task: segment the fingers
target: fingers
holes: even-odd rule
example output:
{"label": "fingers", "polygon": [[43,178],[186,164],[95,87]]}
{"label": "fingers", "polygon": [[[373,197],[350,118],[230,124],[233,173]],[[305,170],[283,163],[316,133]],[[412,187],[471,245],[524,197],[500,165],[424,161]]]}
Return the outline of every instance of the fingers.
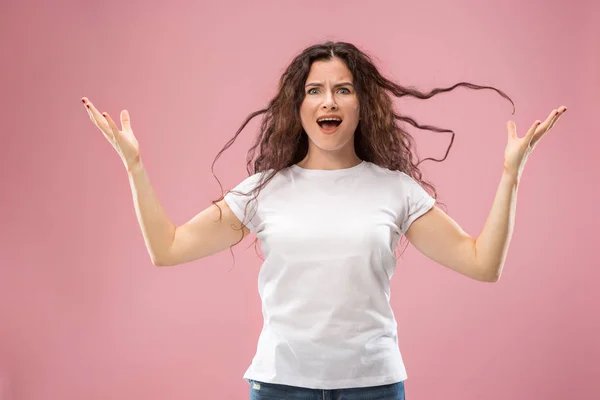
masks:
{"label": "fingers", "polygon": [[117,138],[118,138],[120,131],[119,133],[119,129],[115,123],[106,111],[102,115],[106,120],[107,121],[109,126],[112,131],[114,137]]}
{"label": "fingers", "polygon": [[516,125],[514,121],[508,121],[507,124],[507,128],[509,137],[516,138],[517,136],[516,129]]}
{"label": "fingers", "polygon": [[[103,123],[105,119],[104,115],[99,112],[89,100],[89,99],[83,96],[82,101],[86,107],[86,109],[90,118],[94,123],[99,124],[101,120]],[[120,115],[121,123],[123,130],[131,130],[131,125],[130,116],[127,110],[123,110]]]}
{"label": "fingers", "polygon": [[566,112],[567,109],[564,105],[557,110],[553,110],[553,113],[550,115],[553,115],[553,117],[549,125],[548,130],[552,129],[554,126],[558,121],[562,115]]}
{"label": "fingers", "polygon": [[539,121],[536,121],[526,136],[528,140],[529,145],[533,147],[550,129],[552,129],[558,120],[567,109],[565,106],[562,106],[557,109],[552,110],[551,112],[544,122],[540,124]]}
{"label": "fingers", "polygon": [[89,114],[92,121],[101,131],[107,140],[114,144],[115,137],[114,139],[114,134],[111,129],[103,115],[100,113],[88,99],[84,97],[82,100]]}
{"label": "fingers", "polygon": [[95,123],[97,122],[94,119],[92,112],[88,103],[88,102],[87,98],[83,98],[82,101],[86,107],[86,110],[89,116],[91,121]]}
{"label": "fingers", "polygon": [[545,132],[551,129],[556,123],[560,117],[565,112],[567,108],[564,106],[562,106],[557,109],[552,110],[552,111],[544,122],[542,126],[543,127],[543,131]]}
{"label": "fingers", "polygon": [[[514,121],[508,121],[507,124],[508,133],[510,137],[514,138],[518,138],[518,136],[516,132],[516,125]],[[538,126],[540,125],[541,121],[537,120],[533,124],[527,132],[525,136],[526,137],[531,137],[535,132]]]}
{"label": "fingers", "polygon": [[553,110],[549,115],[545,121],[544,120],[543,127],[546,132],[550,127],[550,126],[553,121],[558,115],[558,110]]}
{"label": "fingers", "polygon": [[123,128],[123,130],[131,130],[131,125],[130,118],[129,114],[127,110],[124,110],[120,112],[121,124]]}
{"label": "fingers", "polygon": [[87,98],[83,98],[82,100],[84,104],[91,114],[95,121],[95,122],[99,122],[102,117],[100,113],[94,106]]}
{"label": "fingers", "polygon": [[542,121],[538,120],[534,122],[528,131],[525,136],[529,141],[530,144],[532,140],[532,139],[536,132],[538,127],[540,126],[541,122]]}

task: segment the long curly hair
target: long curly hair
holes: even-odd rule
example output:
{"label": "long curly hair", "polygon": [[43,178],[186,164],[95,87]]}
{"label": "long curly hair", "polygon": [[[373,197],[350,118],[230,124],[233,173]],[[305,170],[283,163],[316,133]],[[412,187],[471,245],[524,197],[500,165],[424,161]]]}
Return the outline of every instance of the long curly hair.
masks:
{"label": "long curly hair", "polygon": [[[439,162],[446,160],[456,134],[451,130],[420,124],[410,117],[395,112],[391,95],[397,98],[408,96],[420,99],[428,99],[438,94],[451,91],[460,86],[478,90],[492,89],[511,103],[515,112],[514,101],[503,92],[493,87],[461,82],[447,88],[437,88],[425,93],[413,87],[405,87],[383,76],[374,65],[371,57],[351,43],[326,41],[326,43],[313,45],[305,49],[293,59],[279,80],[278,91],[265,108],[251,113],[214,159],[211,170],[222,191],[221,197],[213,201],[215,205],[224,198],[223,187],[214,173],[214,165],[219,158],[235,141],[241,132],[253,118],[263,114],[262,122],[255,140],[247,155],[247,171],[249,175],[264,172],[257,186],[248,193],[231,192],[254,197],[246,204],[246,215],[250,201],[256,201],[260,192],[277,173],[299,162],[307,155],[309,139],[301,124],[300,108],[305,96],[304,86],[312,64],[316,61],[325,61],[337,58],[343,61],[351,72],[360,107],[360,120],[355,132],[354,140],[355,152],[360,159],[388,169],[404,172],[415,180],[437,200],[437,192],[434,186],[422,178],[419,163],[428,160]],[[413,154],[414,138],[404,129],[404,122],[420,129],[451,134],[450,142],[443,159],[427,158],[418,161]],[[243,238],[243,233],[241,239],[230,248],[240,243]]]}

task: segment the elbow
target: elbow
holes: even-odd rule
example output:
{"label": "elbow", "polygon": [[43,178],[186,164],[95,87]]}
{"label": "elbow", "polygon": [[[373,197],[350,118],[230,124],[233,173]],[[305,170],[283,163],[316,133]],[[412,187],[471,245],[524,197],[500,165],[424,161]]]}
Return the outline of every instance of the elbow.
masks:
{"label": "elbow", "polygon": [[499,281],[503,268],[503,264],[498,265],[496,264],[492,265],[479,263],[476,260],[474,263],[475,267],[473,268],[477,271],[475,279],[476,279],[482,282],[495,283]]}
{"label": "elbow", "polygon": [[494,275],[485,279],[485,282],[490,283],[497,283],[499,281],[500,277],[500,275]]}
{"label": "elbow", "polygon": [[148,251],[151,261],[154,266],[159,267],[172,266],[176,264],[174,261],[174,256],[171,251],[171,247],[164,249],[164,248],[160,251]]}
{"label": "elbow", "polygon": [[501,269],[492,268],[488,268],[480,280],[484,282],[491,283],[496,283],[499,281],[501,274]]}
{"label": "elbow", "polygon": [[157,259],[152,258],[151,261],[153,265],[153,266],[157,267],[161,267],[166,266],[165,263],[164,263]]}
{"label": "elbow", "polygon": [[151,261],[154,266],[159,267],[171,266],[174,265],[166,260],[166,259],[153,256],[151,256]]}

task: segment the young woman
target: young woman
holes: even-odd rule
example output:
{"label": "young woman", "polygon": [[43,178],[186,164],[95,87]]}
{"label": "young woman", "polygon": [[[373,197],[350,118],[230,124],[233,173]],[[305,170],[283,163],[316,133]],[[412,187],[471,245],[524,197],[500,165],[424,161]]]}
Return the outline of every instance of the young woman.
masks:
{"label": "young woman", "polygon": [[[266,108],[251,114],[220,154],[229,147],[252,118],[264,114],[259,135],[249,154],[249,177],[182,226],[176,227],[169,219],[154,192],[144,168],[127,110],[121,111],[121,130],[106,112],[101,114],[86,98],[82,99],[92,120],[118,152],[128,172],[137,216],[153,264],[159,266],[176,265],[209,256],[237,244],[252,231],[260,241],[265,257],[259,276],[259,291],[263,304],[264,325],[254,358],[243,379],[251,384],[251,399],[404,399],[404,381],[407,376],[397,341],[397,325],[390,304],[390,281],[396,265],[395,249],[402,236],[430,259],[472,279],[495,283],[501,274],[514,224],[517,189],[525,162],[542,136],[550,130],[567,108],[554,109],[543,123],[536,121],[524,137],[518,138],[513,121],[507,122],[508,140],[499,188],[482,233],[475,239],[464,232],[456,222],[436,206],[435,188],[423,181],[411,151],[412,139],[398,121],[437,132],[452,132],[418,124],[413,119],[395,113],[391,96],[426,99],[462,85],[474,89],[492,89],[513,103],[508,96],[494,88],[464,83],[424,94],[415,89],[400,86],[382,76],[367,55],[350,43],[326,43],[307,48],[292,61],[280,80],[279,91]],[[422,186],[432,189],[432,196]]]}

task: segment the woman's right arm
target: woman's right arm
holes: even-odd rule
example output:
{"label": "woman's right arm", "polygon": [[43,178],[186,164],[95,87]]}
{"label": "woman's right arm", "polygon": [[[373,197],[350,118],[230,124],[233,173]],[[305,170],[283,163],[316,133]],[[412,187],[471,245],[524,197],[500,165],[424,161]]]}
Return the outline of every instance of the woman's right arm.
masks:
{"label": "woman's right arm", "polygon": [[248,235],[249,231],[232,212],[224,200],[217,203],[222,211],[222,216],[219,220],[219,209],[212,204],[186,223],[178,227],[173,224],[162,207],[152,186],[139,154],[139,146],[131,128],[129,113],[125,109],[121,113],[121,121],[123,129],[119,129],[107,113],[100,113],[87,98],[82,98],[91,120],[101,131],[118,153],[127,170],[136,214],[152,263],[157,266],[170,266],[184,263],[208,256],[228,248]]}
{"label": "woman's right arm", "polygon": [[135,210],[145,243],[153,264],[157,266],[171,266],[185,263],[209,256],[228,248],[248,235],[249,231],[232,212],[224,199],[217,203],[221,207],[222,216],[219,221],[219,209],[213,204],[199,213],[189,221],[178,227],[173,224],[162,207],[152,187],[145,169],[141,162],[128,170],[129,178]]}

